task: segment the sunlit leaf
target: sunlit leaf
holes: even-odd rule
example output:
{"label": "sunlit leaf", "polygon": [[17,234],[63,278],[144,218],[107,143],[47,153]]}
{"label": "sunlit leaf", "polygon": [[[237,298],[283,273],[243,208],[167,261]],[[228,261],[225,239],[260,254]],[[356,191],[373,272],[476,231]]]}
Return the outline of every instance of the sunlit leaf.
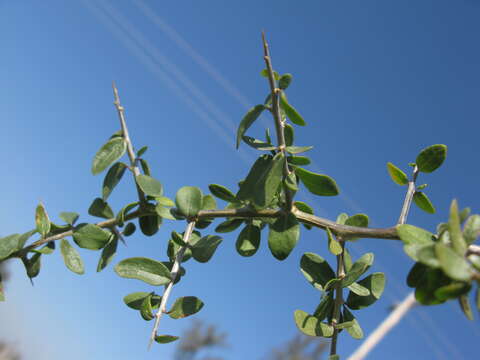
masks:
{"label": "sunlit leaf", "polygon": [[202,208],[202,203],[203,195],[200,189],[196,187],[189,186],[185,186],[177,191],[175,201],[176,205],[181,214],[187,217],[195,216]]}
{"label": "sunlit leaf", "polygon": [[154,286],[165,285],[172,281],[170,272],[166,266],[160,262],[148,258],[138,257],[124,259],[115,266],[115,272],[120,276],[126,278],[138,279]]}
{"label": "sunlit leaf", "polygon": [[36,209],[35,218],[36,228],[38,232],[43,236],[41,237],[45,237],[48,232],[49,234],[50,228],[50,221],[47,213],[43,205],[39,204]]}
{"label": "sunlit leaf", "polygon": [[358,322],[351,312],[345,307],[343,307],[343,317],[344,321],[349,321],[347,322],[353,321],[353,326],[346,328],[346,331],[355,339],[362,339],[364,335],[363,331]]}
{"label": "sunlit leaf", "polygon": [[156,335],[155,337],[155,341],[160,344],[165,344],[173,342],[179,339],[179,337],[178,336],[168,335]]}
{"label": "sunlit leaf", "polygon": [[332,326],[322,322],[317,318],[301,310],[296,310],[294,313],[294,317],[297,327],[300,331],[306,335],[311,336],[331,337],[334,330]]}
{"label": "sunlit leaf", "polygon": [[283,90],[287,89],[288,87],[291,83],[293,78],[292,74],[288,73],[282,75],[281,76],[278,82],[278,87]]}
{"label": "sunlit leaf", "polygon": [[68,224],[73,226],[79,217],[79,214],[75,212],[61,212],[59,215],[60,218]]}
{"label": "sunlit leaf", "polygon": [[327,235],[328,239],[328,247],[330,252],[335,255],[338,255],[342,253],[342,247],[340,243],[335,239],[333,234],[332,233],[329,228],[326,228]]}
{"label": "sunlit leaf", "polygon": [[459,297],[459,304],[462,311],[469,320],[473,320],[473,314],[469,300],[469,299],[468,295],[463,295]]}
{"label": "sunlit leaf", "polygon": [[145,175],[140,175],[136,176],[136,181],[141,190],[146,194],[146,195],[154,197],[161,197],[163,194],[163,188],[160,182],[153,178],[149,176]]}
{"label": "sunlit leaf", "polygon": [[356,261],[353,264],[350,270],[346,274],[342,281],[342,287],[346,287],[350,285],[358,279],[361,275],[367,271],[372,264],[374,259],[373,253],[366,253]]}
{"label": "sunlit leaf", "polygon": [[464,226],[463,237],[467,244],[469,245],[475,242],[478,237],[480,234],[480,215],[473,215],[469,217],[468,218]]}
{"label": "sunlit leaf", "polygon": [[289,104],[286,97],[284,93],[282,91],[280,98],[280,105],[281,109],[285,112],[286,116],[295,124],[300,126],[304,126],[307,124],[306,123],[303,118],[292,105]]}
{"label": "sunlit leaf", "polygon": [[[145,298],[151,294],[152,293],[144,292],[135,292],[127,295],[123,298],[124,303],[129,307],[135,310],[140,310],[140,309]],[[161,300],[161,296],[160,296],[153,294],[151,298],[151,303],[152,309],[158,308],[160,304]]]}
{"label": "sunlit leaf", "polygon": [[93,160],[92,169],[92,174],[95,175],[100,173],[116,161],[125,153],[126,149],[126,144],[123,137],[114,137],[104,144],[96,154]]}
{"label": "sunlit leaf", "polygon": [[62,239],[60,243],[60,250],[65,264],[68,269],[75,273],[80,275],[84,273],[84,265],[79,253],[66,239]]}
{"label": "sunlit leaf", "polygon": [[92,250],[98,250],[104,247],[109,241],[111,233],[104,230],[98,226],[93,224],[79,224],[75,229],[73,233],[73,238],[75,242],[79,247]]}
{"label": "sunlit leaf", "polygon": [[449,247],[445,245],[440,243],[435,243],[435,252],[440,263],[441,268],[447,276],[455,280],[464,281],[469,281],[472,275],[472,269],[471,267],[464,257],[460,255]]}
{"label": "sunlit leaf", "polygon": [[309,283],[316,288],[320,290],[324,290],[325,285],[331,280],[335,278],[335,274],[330,266],[327,261],[320,256],[316,254],[312,253],[305,253],[302,257],[300,263],[301,271]]}
{"label": "sunlit leaf", "polygon": [[358,285],[362,286],[368,290],[368,294],[366,296],[354,291],[350,286],[349,289],[353,292],[350,292],[347,299],[346,304],[350,309],[356,310],[364,308],[371,305],[378,300],[381,296],[384,290],[385,286],[385,277],[384,273],[378,272],[370,275],[358,282]]}
{"label": "sunlit leaf", "polygon": [[392,163],[388,161],[387,165],[387,169],[390,176],[393,181],[399,185],[407,185],[408,183],[408,178],[406,174]]}

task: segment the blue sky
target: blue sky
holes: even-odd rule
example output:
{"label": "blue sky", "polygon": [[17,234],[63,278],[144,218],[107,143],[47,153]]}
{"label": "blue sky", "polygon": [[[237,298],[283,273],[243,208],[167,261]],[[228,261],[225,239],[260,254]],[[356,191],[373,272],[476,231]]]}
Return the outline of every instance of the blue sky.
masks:
{"label": "blue sky", "polygon": [[[446,164],[434,174],[422,174],[418,183],[430,183],[426,191],[438,210],[434,216],[413,208],[408,222],[433,230],[436,224],[446,219],[450,202],[454,198],[478,214],[479,184],[478,155],[480,76],[478,47],[480,4],[478,0],[448,1],[310,1],[174,2],[91,0],[74,2],[48,1],[0,1],[0,36],[3,52],[0,62],[0,151],[3,156],[1,235],[25,231],[34,227],[34,208],[42,200],[54,222],[61,211],[79,211],[84,220],[95,221],[86,214],[91,201],[100,194],[103,175],[93,176],[89,173],[94,153],[119,126],[112,102],[111,81],[116,80],[135,147],[149,146],[146,158],[171,198],[182,185],[196,185],[206,192],[210,183],[219,183],[234,189],[258,154],[242,145],[240,152],[234,149],[235,128],[248,107],[263,101],[269,86],[259,73],[263,67],[260,34],[265,29],[270,43],[274,66],[280,73],[291,72],[295,78],[287,94],[309,125],[296,131],[298,145],[314,145],[312,170],[326,173],[336,179],[342,194],[335,198],[314,197],[305,193],[299,197],[315,206],[317,214],[334,219],[341,211],[368,213],[374,226],[391,226],[398,217],[405,190],[390,181],[384,164],[389,160],[406,170],[422,147],[441,142],[449,146]],[[151,289],[145,283],[118,278],[110,267],[100,274],[94,273],[99,253],[80,249],[88,270],[82,278],[66,270],[58,253],[44,259],[42,271],[31,288],[20,264],[12,263],[13,280],[7,285],[8,301],[0,306],[0,336],[17,344],[26,359],[170,359],[175,345],[157,346],[147,353],[146,345],[151,326],[123,304],[122,297],[130,292]],[[280,263],[269,254],[264,231],[261,250],[252,258],[242,258],[235,253],[236,233],[226,236],[215,257],[207,264],[186,263],[187,275],[175,289],[172,297],[190,295],[199,296],[206,304],[197,317],[218,325],[229,334],[230,347],[222,353],[229,359],[257,359],[296,333],[292,315],[295,308],[313,312],[319,294],[303,279],[298,264],[302,253],[311,250],[327,257],[326,236],[320,231],[303,232],[298,246],[286,261]],[[480,330],[478,319],[468,323],[455,303],[414,309],[372,353],[370,358],[472,359]],[[376,305],[358,313],[358,319],[367,335],[387,314],[387,307],[409,294],[404,280],[411,263],[397,242],[366,239],[350,245],[355,257],[372,250],[377,255],[372,271],[386,271],[388,284],[383,297]],[[168,223],[151,239],[138,234],[128,239],[128,247],[121,247],[114,261],[140,255],[165,260],[165,245],[172,229],[181,230],[183,225]],[[132,181],[127,177],[111,198],[114,211],[136,198]],[[178,334],[189,325],[189,320],[165,320],[160,327],[167,333]],[[341,334],[340,355],[348,355],[361,343]],[[249,133],[262,134],[264,126],[274,127],[266,116]]]}

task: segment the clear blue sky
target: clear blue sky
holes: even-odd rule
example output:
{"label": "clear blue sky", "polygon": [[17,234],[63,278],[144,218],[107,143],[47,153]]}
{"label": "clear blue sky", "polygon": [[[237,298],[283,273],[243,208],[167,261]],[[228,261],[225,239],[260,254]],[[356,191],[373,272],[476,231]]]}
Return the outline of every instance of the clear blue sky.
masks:
{"label": "clear blue sky", "polygon": [[[0,1],[0,38],[3,52],[0,61],[0,152],[2,156],[2,179],[1,236],[33,228],[35,206],[42,200],[54,222],[60,211],[78,211],[85,215],[92,200],[100,194],[103,175],[90,175],[92,157],[108,136],[120,127],[112,103],[111,80],[117,81],[135,147],[150,145],[146,157],[170,198],[183,185],[196,185],[207,191],[208,183],[221,183],[235,190],[237,181],[243,178],[257,155],[248,149],[234,150],[235,128],[248,107],[262,101],[269,89],[259,73],[263,67],[260,33],[264,28],[270,41],[274,66],[280,72],[292,72],[295,77],[288,96],[310,125],[296,130],[299,145],[314,145],[312,170],[321,171],[336,179],[342,194],[336,198],[303,197],[315,206],[319,215],[334,218],[342,211],[368,213],[374,226],[390,226],[397,220],[405,190],[390,181],[385,166],[389,160],[406,170],[420,149],[439,142],[450,146],[446,163],[435,173],[420,176],[419,183],[429,183],[427,191],[439,212],[431,216],[413,208],[408,222],[433,230],[437,223],[446,219],[450,200],[457,197],[461,205],[480,212],[478,153],[480,78],[479,64],[480,0],[394,1],[186,1],[178,2],[130,1]],[[16,343],[26,360],[135,359],[170,359],[175,345],[155,346],[149,353],[145,350],[151,326],[123,304],[122,297],[129,292],[151,289],[146,283],[118,278],[110,267],[100,274],[94,273],[99,253],[80,249],[88,270],[82,278],[66,270],[58,253],[44,259],[42,271],[32,288],[18,263],[12,263],[13,278],[7,288],[8,301],[0,305],[0,336]],[[269,254],[264,233],[260,252],[252,258],[242,258],[235,253],[236,233],[227,235],[215,258],[207,264],[186,263],[187,275],[174,290],[174,296],[196,295],[207,304],[197,317],[218,325],[229,334],[230,348],[222,352],[227,359],[258,359],[297,332],[292,315],[295,308],[313,312],[319,294],[303,279],[298,266],[302,252],[311,251],[328,256],[325,235],[320,231],[302,232],[300,244],[285,262],[278,262]],[[480,330],[478,319],[468,323],[455,303],[413,310],[371,355],[370,359],[469,359],[475,356]],[[377,254],[373,271],[386,271],[388,280],[384,297],[374,306],[357,314],[367,335],[387,314],[387,308],[409,294],[404,280],[412,262],[404,255],[400,243],[367,239],[350,245],[355,256],[371,250]],[[121,246],[114,263],[131,256],[149,256],[163,260],[170,231],[183,225],[168,223],[152,239],[137,235],[128,239],[128,247]],[[114,211],[136,198],[130,178],[112,196]],[[190,320],[166,321],[160,326],[166,333],[180,334]],[[341,334],[340,355],[347,356],[361,343]],[[260,133],[270,120],[266,118],[252,129],[252,134]]]}

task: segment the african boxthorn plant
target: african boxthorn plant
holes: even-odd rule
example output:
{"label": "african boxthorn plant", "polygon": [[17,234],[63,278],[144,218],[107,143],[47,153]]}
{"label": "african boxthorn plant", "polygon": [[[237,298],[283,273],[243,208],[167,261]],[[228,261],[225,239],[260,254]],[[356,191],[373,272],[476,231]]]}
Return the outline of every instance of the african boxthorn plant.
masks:
{"label": "african boxthorn plant", "polygon": [[[328,176],[307,170],[310,160],[305,154],[312,146],[295,146],[293,128],[306,126],[306,122],[288,100],[286,92],[292,81],[292,74],[280,75],[273,69],[268,45],[263,37],[265,69],[261,73],[268,81],[270,91],[264,102],[251,108],[239,123],[236,141],[237,149],[243,142],[261,153],[235,192],[219,184],[209,185],[210,194],[203,194],[198,187],[186,186],[179,189],[174,200],[165,196],[162,184],[151,176],[149,165],[144,157],[147,147],[134,151],[117,89],[113,86],[116,110],[120,121],[120,130],[114,133],[95,155],[91,169],[94,176],[106,171],[100,197],[95,199],[88,210],[89,215],[105,219],[95,224],[77,223],[80,214],[64,211],[58,216],[65,222],[60,225],[51,222],[43,204],[39,204],[35,213],[35,229],[22,234],[13,234],[0,239],[0,261],[15,258],[21,259],[31,280],[40,273],[41,258],[53,252],[58,242],[66,267],[77,274],[84,274],[84,264],[72,241],[77,247],[101,251],[97,272],[108,266],[116,252],[118,242],[136,232],[135,219],[144,236],[154,236],[165,219],[185,224],[184,232],[171,232],[166,258],[157,260],[143,257],[126,258],[115,265],[114,270],[120,277],[137,279],[164,290],[130,293],[123,298],[125,305],[139,312],[143,319],[154,322],[149,342],[166,343],[174,341],[179,337],[158,333],[160,319],[165,314],[174,319],[190,316],[201,310],[204,304],[198,297],[190,296],[177,298],[167,310],[167,304],[175,285],[186,272],[182,265],[191,258],[203,264],[211,259],[222,240],[218,235],[199,233],[211,225],[216,218],[225,218],[215,229],[215,233],[227,233],[242,227],[235,245],[240,256],[253,256],[259,249],[262,229],[268,228],[268,246],[273,256],[280,261],[287,258],[298,242],[302,224],[307,230],[317,228],[326,232],[329,252],[336,256],[336,264],[330,264],[317,253],[304,253],[300,260],[300,269],[308,282],[322,293],[318,306],[312,311],[295,310],[293,318],[298,329],[306,335],[331,338],[330,359],[337,359],[338,334],[344,330],[355,339],[363,338],[363,331],[354,313],[376,302],[382,295],[386,281],[384,273],[374,272],[364,276],[374,262],[374,253],[366,253],[354,262],[348,251],[348,241],[357,238],[401,239],[405,251],[415,262],[407,278],[408,285],[415,289],[416,300],[425,305],[439,304],[457,298],[467,318],[473,317],[468,295],[476,281],[476,306],[480,306],[478,286],[480,282],[480,250],[474,243],[480,232],[480,215],[471,215],[468,208],[460,211],[456,200],[452,202],[448,221],[439,225],[434,233],[405,223],[412,202],[429,214],[436,211],[424,190],[426,185],[416,186],[417,178],[423,173],[431,173],[441,166],[446,157],[447,147],[438,143],[421,150],[414,163],[410,163],[413,172],[410,177],[392,163],[387,164],[388,173],[394,182],[408,188],[397,225],[387,228],[368,228],[369,218],[363,214],[349,215],[342,213],[333,221],[315,216],[314,211],[307,203],[294,200],[300,183],[312,194],[320,196],[336,196],[339,192],[336,182]],[[130,172],[135,179],[137,198],[115,214],[107,201],[126,172]],[[275,128],[275,142],[267,128],[264,140],[247,136],[246,132],[263,112],[271,114]],[[223,209],[218,208],[215,197],[227,203]],[[5,300],[0,282],[0,300]],[[129,163],[120,161],[126,153]]]}

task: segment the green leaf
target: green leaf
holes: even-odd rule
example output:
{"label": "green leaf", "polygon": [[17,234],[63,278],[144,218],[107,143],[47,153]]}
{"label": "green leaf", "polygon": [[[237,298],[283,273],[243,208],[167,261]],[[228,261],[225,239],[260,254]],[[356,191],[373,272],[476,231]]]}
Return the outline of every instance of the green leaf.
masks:
{"label": "green leaf", "polygon": [[300,126],[304,126],[307,124],[306,123],[302,117],[297,111],[294,107],[289,104],[286,97],[284,93],[282,91],[280,98],[280,105],[281,109],[285,112],[286,116],[295,124]]}
{"label": "green leaf", "polygon": [[433,214],[436,212],[435,208],[426,194],[420,191],[416,191],[414,194],[413,199],[416,205],[421,209],[428,213]]}
{"label": "green leaf", "polygon": [[285,144],[288,148],[288,146],[292,146],[294,142],[294,130],[293,126],[287,123],[284,127],[284,132]]}
{"label": "green leaf", "polygon": [[117,215],[116,218],[119,226],[123,226],[125,221],[125,218],[132,209],[139,205],[139,202],[134,202],[127,205],[120,210]]}
{"label": "green leaf", "polygon": [[63,259],[65,264],[68,269],[75,273],[80,275],[84,274],[84,265],[79,253],[66,239],[62,239],[60,244],[60,248]]}
{"label": "green leaf", "polygon": [[392,180],[397,184],[402,186],[408,184],[408,178],[406,174],[400,169],[390,162],[388,162],[387,165],[387,170]]}
{"label": "green leaf", "polygon": [[24,265],[26,269],[27,276],[31,279],[35,278],[39,274],[41,266],[41,253],[35,253],[30,259],[23,257],[21,258]]}
{"label": "green leaf", "polygon": [[47,255],[48,255],[53,253],[55,249],[55,242],[53,241],[51,241],[46,244],[46,245],[39,249],[34,249],[30,251],[35,252],[42,254]]}
{"label": "green leaf", "polygon": [[79,217],[79,214],[75,212],[61,212],[59,215],[60,218],[68,224],[73,226]]}
{"label": "green leaf", "polygon": [[[158,231],[159,228],[162,223],[162,218],[157,215],[150,215],[148,216],[143,216],[138,219],[140,228],[142,233],[147,236],[151,236],[155,235]],[[155,211],[155,206],[154,209]]]}
{"label": "green leaf", "polygon": [[153,311],[151,304],[151,300],[153,293],[150,293],[143,299],[142,304],[140,308],[140,313],[142,317],[144,320],[149,321],[153,319],[154,318]]}
{"label": "green leaf", "polygon": [[418,186],[417,186],[416,190],[418,191],[422,190],[426,188],[428,184],[423,184]]}
{"label": "green leaf", "polygon": [[171,282],[172,278],[170,272],[166,266],[160,262],[148,258],[140,257],[135,257],[123,260],[116,265],[114,269],[117,274],[122,277],[140,280],[154,286],[165,285]]}
{"label": "green leaf", "polygon": [[310,150],[314,147],[312,146],[286,146],[285,150],[290,153],[292,154],[296,154],[305,152]]}
{"label": "green leaf", "polygon": [[[152,294],[151,293],[145,292],[135,292],[127,295],[123,298],[124,303],[129,307],[135,310],[140,310],[143,302],[145,298]],[[157,295],[153,294],[151,298],[151,303],[152,309],[157,308],[158,308],[161,302],[162,297]]]}
{"label": "green leaf", "polygon": [[335,326],[336,329],[345,329],[351,327],[355,325],[355,323],[352,319],[352,321],[343,322],[336,325]]}
{"label": "green leaf", "polygon": [[175,216],[172,214],[171,210],[172,210],[171,208],[167,208],[161,205],[162,204],[158,204],[155,206],[155,210],[158,215],[158,216],[171,220],[176,220]]}
{"label": "green leaf", "polygon": [[271,252],[274,257],[279,260],[283,260],[287,258],[297,243],[300,235],[300,227],[297,219],[293,213],[287,213],[276,219],[274,223],[270,225],[268,241],[268,245]]}
{"label": "green leaf", "polygon": [[144,174],[147,176],[151,176],[151,172],[150,167],[148,163],[145,159],[141,158],[142,159],[139,159],[140,164]]}
{"label": "green leaf", "polygon": [[435,290],[434,296],[442,301],[460,297],[461,295],[468,294],[471,288],[470,284],[462,282],[453,282],[449,284],[441,287]]}
{"label": "green leaf", "polygon": [[286,73],[281,76],[278,83],[278,87],[283,90],[287,89],[290,84],[291,84],[293,78],[292,74],[288,73]]}
{"label": "green leaf", "polygon": [[206,195],[204,195],[202,199],[202,210],[215,210],[217,206],[216,203],[216,201],[214,197],[208,194]]}
{"label": "green leaf", "polygon": [[322,322],[317,318],[301,310],[296,310],[294,313],[294,317],[296,325],[300,331],[306,335],[311,336],[332,337],[334,330],[332,326]]}
{"label": "green leaf", "polygon": [[128,222],[123,231],[123,235],[128,237],[129,236],[133,234],[135,232],[136,228],[135,224],[130,222],[129,224]]}
{"label": "green leaf", "polygon": [[459,214],[457,201],[454,199],[451,204],[450,209],[450,214],[448,224],[449,231],[450,235],[450,239],[452,244],[453,249],[460,255],[464,255],[467,249],[467,245],[464,239],[462,234]]}
{"label": "green leaf", "polygon": [[447,146],[442,144],[435,144],[437,145],[432,145],[422,150],[419,154],[416,159],[416,164],[419,170],[426,173],[430,173],[432,172],[442,165],[446,157],[447,151]]}
{"label": "green leaf", "polygon": [[139,150],[138,150],[137,154],[137,158],[141,157],[148,149],[148,146],[144,146]]}
{"label": "green leaf", "polygon": [[73,233],[73,238],[75,242],[79,247],[92,250],[97,250],[101,249],[106,246],[110,239],[111,233],[104,230],[98,226],[93,224],[79,224],[75,229]]}
{"label": "green leaf", "polygon": [[397,231],[398,235],[401,239],[405,245],[422,245],[431,244],[433,241],[433,234],[423,229],[407,224],[397,225]]}
{"label": "green leaf", "polygon": [[[266,69],[266,68],[262,70],[260,74],[262,74],[260,75],[266,78],[269,78],[269,74],[268,69]],[[280,75],[275,71],[273,71],[274,77],[274,79],[278,81],[280,79]]]}
{"label": "green leaf", "polygon": [[471,209],[468,207],[461,210],[459,215],[460,219],[460,222],[463,223],[466,221],[469,216],[471,212]]}
{"label": "green leaf", "polygon": [[318,174],[299,167],[295,169],[295,172],[302,182],[307,188],[310,192],[316,195],[325,196],[334,196],[339,194],[339,191],[337,185],[333,179],[326,175]]}
{"label": "green leaf", "polygon": [[319,321],[321,321],[325,319],[332,314],[334,306],[334,303],[333,292],[329,292],[322,297],[321,301],[318,305],[313,315],[319,319]]}
{"label": "green leaf", "polygon": [[149,176],[145,175],[139,175],[137,176],[136,177],[136,181],[141,190],[147,195],[149,196],[156,197],[161,197],[163,194],[163,188],[160,182],[159,182],[155,179]]}
{"label": "green leaf", "polygon": [[258,249],[260,244],[261,236],[260,227],[253,224],[248,224],[250,225],[245,226],[238,236],[236,243],[236,249],[238,253],[242,256],[247,257],[252,256],[256,253]]}
{"label": "green leaf", "polygon": [[109,169],[104,179],[102,189],[102,198],[106,201],[112,192],[114,188],[115,188],[122,178],[127,168],[127,165],[121,162],[117,162]]}
{"label": "green leaf", "polygon": [[109,139],[118,138],[118,137],[121,138],[123,137],[123,130],[121,129],[117,131],[111,135]]}
{"label": "green leaf", "polygon": [[225,221],[219,224],[215,229],[216,232],[222,233],[226,233],[231,232],[237,229],[244,221],[243,219],[233,218]]}
{"label": "green leaf", "polygon": [[167,197],[163,196],[159,197],[157,197],[156,200],[158,204],[168,207],[172,207],[176,205],[175,204],[174,201]]}
{"label": "green leaf", "polygon": [[20,237],[20,234],[13,234],[0,239],[0,260],[4,259],[9,256],[14,252],[18,250],[19,241]]}
{"label": "green leaf", "polygon": [[310,284],[316,288],[320,290],[324,290],[326,283],[335,278],[335,274],[330,266],[327,261],[320,256],[316,254],[312,253],[305,253],[302,257],[300,263],[301,272],[305,277]]}
{"label": "green leaf", "polygon": [[427,269],[427,267],[423,264],[416,262],[412,268],[411,269],[407,277],[407,285],[412,288],[415,288],[419,284]]}
{"label": "green leaf", "polygon": [[182,297],[177,299],[168,313],[171,318],[176,319],[184,318],[188,316],[192,315],[200,311],[204,305],[202,301],[196,297],[192,296],[188,296],[186,297]]}
{"label": "green leaf", "polygon": [[197,261],[203,263],[208,262],[213,255],[216,250],[217,246],[224,240],[220,237],[215,235],[208,235],[203,237],[194,244],[191,249],[193,258]]}
{"label": "green leaf", "polygon": [[48,215],[43,205],[39,204],[36,209],[35,218],[36,228],[39,233],[44,237],[49,233],[50,229],[50,221],[48,217]]}
{"label": "green leaf", "polygon": [[385,277],[384,273],[378,272],[369,275],[357,284],[367,289],[368,293],[366,296],[355,292],[351,287],[349,287],[352,292],[350,292],[347,299],[346,304],[350,309],[355,310],[361,309],[371,305],[379,299],[383,293],[385,286]]}
{"label": "green leaf", "polygon": [[480,234],[480,215],[473,215],[469,217],[468,218],[464,226],[463,237],[465,241],[468,245],[474,243]]}
{"label": "green leaf", "polygon": [[157,343],[164,344],[170,343],[175,341],[179,339],[179,337],[178,336],[166,335],[156,335],[155,338],[155,340]]}
{"label": "green leaf", "polygon": [[4,302],[5,300],[5,296],[3,288],[2,279],[0,275],[0,302]]}
{"label": "green leaf", "polygon": [[346,274],[342,281],[342,287],[347,287],[357,280],[361,275],[367,271],[372,264],[374,259],[374,253],[366,253],[360,258],[355,262],[353,264],[351,268]]}
{"label": "green leaf", "polygon": [[117,236],[116,236],[111,239],[111,240],[103,249],[97,265],[97,272],[99,272],[103,270],[111,262],[115,255],[117,250],[118,240]]}
{"label": "green leaf", "polygon": [[345,269],[346,272],[350,271],[351,268],[353,264],[353,262],[350,254],[346,248],[343,249],[343,253]]}
{"label": "green leaf", "polygon": [[110,206],[101,198],[95,198],[88,210],[89,215],[90,215],[103,218],[108,219],[114,218],[114,214]]}
{"label": "green leaf", "polygon": [[248,129],[253,123],[261,114],[266,108],[266,106],[262,104],[260,104],[255,106],[248,110],[248,111],[241,121],[237,130],[236,148],[238,149],[240,144],[240,139],[241,141],[242,137]]}
{"label": "green leaf", "polygon": [[337,354],[333,354],[335,355],[329,355],[329,356],[328,360],[340,360],[340,356]]}
{"label": "green leaf", "polygon": [[359,213],[361,214],[356,214],[352,216],[347,218],[344,223],[345,225],[359,227],[368,227],[369,221],[369,217],[365,214],[363,214]]}
{"label": "green leaf", "polygon": [[328,239],[328,247],[330,252],[335,255],[338,255],[342,253],[342,247],[340,243],[335,239],[332,233],[329,228],[326,228],[327,235]]}
{"label": "green leaf", "polygon": [[415,297],[418,302],[424,305],[431,305],[440,304],[446,301],[444,299],[440,299],[435,296],[435,292],[437,289],[450,283],[452,281],[439,269],[434,269],[426,267],[422,277],[417,281],[415,292]]}
{"label": "green leaf", "polygon": [[464,281],[468,282],[472,275],[472,271],[471,267],[464,257],[460,255],[449,247],[445,245],[440,243],[435,243],[435,252],[440,263],[441,268],[447,276],[455,280]]}
{"label": "green leaf", "polygon": [[429,244],[425,245],[421,245],[419,246],[415,245],[411,245],[406,247],[406,251],[411,257],[420,262],[430,267],[435,268],[440,267],[440,262],[438,261],[435,249],[435,244]]}
{"label": "green leaf", "polygon": [[344,213],[342,213],[337,216],[336,223],[343,225],[345,224],[349,217],[348,214]]}
{"label": "green leaf", "polygon": [[358,322],[351,312],[345,307],[343,307],[343,315],[344,321],[348,322],[353,321],[353,326],[347,327],[346,329],[349,334],[355,339],[362,339],[364,335],[363,331]]}
{"label": "green leaf", "polygon": [[305,156],[289,156],[288,155],[287,160],[290,164],[295,165],[302,166],[309,165],[311,162],[309,158]]}
{"label": "green leaf", "polygon": [[277,192],[282,180],[284,162],[283,161],[283,153],[279,153],[272,159],[272,155],[263,155],[258,158],[251,169],[245,180],[241,185],[237,197],[238,200],[248,200],[253,201],[256,206],[260,208],[266,208],[272,201]]}
{"label": "green leaf", "polygon": [[267,143],[249,136],[242,136],[242,140],[248,145],[253,148],[257,150],[264,151],[271,151],[276,149],[277,147],[269,143]]}
{"label": "green leaf", "polygon": [[297,179],[295,173],[293,172],[288,175],[288,176],[284,178],[283,182],[285,186],[289,189],[294,192],[298,191]]}
{"label": "green leaf", "polygon": [[309,214],[314,214],[314,212],[313,208],[304,202],[298,201],[296,201],[293,203],[295,207],[301,211],[306,213]]}
{"label": "green leaf", "polygon": [[468,295],[463,295],[459,297],[459,304],[462,311],[469,320],[473,320],[473,314],[469,300]]}
{"label": "green leaf", "polygon": [[104,144],[96,154],[93,160],[92,169],[92,174],[95,175],[99,174],[116,161],[125,153],[126,149],[126,144],[123,137],[114,137]]}
{"label": "green leaf", "polygon": [[235,202],[236,200],[235,195],[227,188],[221,185],[217,184],[210,184],[209,187],[210,192],[215,196],[220,199],[229,202]]}
{"label": "green leaf", "polygon": [[177,191],[175,201],[176,205],[181,214],[187,217],[191,217],[196,215],[200,211],[202,207],[202,202],[203,196],[201,191],[199,188],[190,186],[185,186]]}
{"label": "green leaf", "polygon": [[348,286],[348,288],[350,291],[349,295],[350,294],[357,295],[360,297],[365,297],[370,295],[370,290],[367,288],[356,282],[355,282]]}

